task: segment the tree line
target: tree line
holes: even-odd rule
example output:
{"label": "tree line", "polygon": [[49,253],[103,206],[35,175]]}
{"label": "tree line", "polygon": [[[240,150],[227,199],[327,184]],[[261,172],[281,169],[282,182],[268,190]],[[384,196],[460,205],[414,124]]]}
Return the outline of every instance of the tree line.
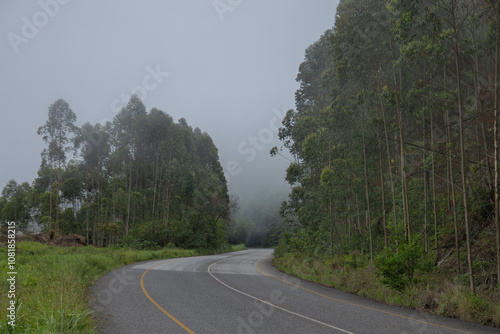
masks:
{"label": "tree line", "polygon": [[279,132],[283,147],[270,150],[273,156],[285,147],[296,158],[287,169],[286,179],[293,187],[287,201],[282,204],[281,213],[287,223],[289,232],[282,237],[290,251],[336,256],[357,251],[368,255],[373,264],[379,257],[386,258],[410,247],[421,247],[422,252],[433,258],[435,266],[451,266],[456,275],[465,275],[471,289],[498,281],[500,276],[499,173],[498,125],[499,23],[500,4],[498,0],[341,0],[338,6],[334,26],[306,50],[297,78],[300,86],[295,95],[296,108],[287,112]]}
{"label": "tree line", "polygon": [[116,114],[112,122],[92,124],[87,122],[80,127],[76,125],[77,117],[66,101],[59,99],[49,106],[47,122],[37,130],[47,146],[40,155],[42,159],[37,177],[31,185],[26,182],[19,184],[13,179],[3,189],[0,199],[0,221],[16,221],[18,226],[25,229],[31,222],[50,233],[70,234],[75,233],[84,235],[88,243],[100,246],[118,243],[138,247],[147,247],[173,245],[191,248],[220,248],[226,241],[226,231],[229,225],[231,201],[227,191],[227,183],[219,161],[217,149],[209,135],[198,128],[192,129],[182,117],[177,123],[167,113],[155,108],[147,112],[145,106],[137,96],[133,95],[127,105]]}

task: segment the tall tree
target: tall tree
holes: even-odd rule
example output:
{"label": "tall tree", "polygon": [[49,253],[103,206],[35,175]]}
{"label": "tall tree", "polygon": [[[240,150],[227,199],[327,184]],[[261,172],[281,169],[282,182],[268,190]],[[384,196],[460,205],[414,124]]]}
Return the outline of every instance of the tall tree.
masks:
{"label": "tall tree", "polygon": [[114,154],[119,157],[120,164],[117,171],[119,173],[123,172],[128,174],[127,211],[127,215],[125,223],[125,228],[126,234],[128,234],[131,221],[132,208],[131,204],[132,198],[133,186],[138,186],[140,158],[144,152],[142,151],[138,140],[141,130],[141,126],[145,120],[147,114],[145,106],[137,96],[133,95],[128,103],[115,117],[113,121],[114,137],[116,150]]}
{"label": "tall tree", "polygon": [[[59,193],[61,184],[62,168],[64,168],[69,154],[72,150],[74,145],[70,145],[77,130],[75,123],[77,118],[74,112],[72,111],[67,102],[62,99],[58,99],[49,107],[48,116],[46,123],[38,128],[38,134],[42,136],[43,140],[47,143],[48,147],[42,152],[42,158],[51,166],[53,173],[51,182],[51,187],[55,186],[55,219],[57,225],[59,210]],[[49,226],[52,222],[52,215],[49,215]],[[51,211],[53,210],[52,198],[50,202]]]}

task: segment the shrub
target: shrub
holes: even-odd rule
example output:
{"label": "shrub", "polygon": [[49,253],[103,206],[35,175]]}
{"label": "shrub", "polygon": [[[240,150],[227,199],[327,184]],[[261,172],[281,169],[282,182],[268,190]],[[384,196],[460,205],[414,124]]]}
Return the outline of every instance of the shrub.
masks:
{"label": "shrub", "polygon": [[278,244],[278,245],[274,250],[274,254],[276,258],[281,258],[285,256],[288,252],[288,247],[286,242],[283,238]]}
{"label": "shrub", "polygon": [[387,256],[378,256],[376,262],[376,266],[379,270],[378,274],[381,278],[382,283],[394,289],[401,290],[410,282],[412,281],[415,271],[419,266],[423,254],[423,250],[418,239],[415,239],[407,243],[400,244],[396,252],[390,248],[386,248]]}
{"label": "shrub", "polygon": [[127,247],[138,250],[156,250],[160,248],[160,246],[154,241],[143,239],[130,235],[128,235],[120,240],[117,244],[118,247]]}

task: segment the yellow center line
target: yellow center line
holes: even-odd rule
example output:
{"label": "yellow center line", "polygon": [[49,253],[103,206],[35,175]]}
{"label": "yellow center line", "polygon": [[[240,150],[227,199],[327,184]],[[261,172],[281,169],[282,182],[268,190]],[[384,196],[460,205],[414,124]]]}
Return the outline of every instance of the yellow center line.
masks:
{"label": "yellow center line", "polygon": [[158,264],[151,267],[146,270],[142,275],[140,281],[141,287],[144,294],[154,305],[171,319],[181,327],[187,332],[191,334],[196,334],[176,318],[164,309],[149,295],[144,286],[144,278],[147,272],[152,269],[165,263],[173,261],[174,260],[170,260]]}
{"label": "yellow center line", "polygon": [[266,255],[260,259],[257,263],[256,267],[259,272],[266,276],[271,277],[285,283],[296,287],[301,289],[312,293],[325,298],[333,300],[338,302],[371,310],[379,312],[398,317],[409,320],[447,329],[464,333],[473,334],[472,332],[469,332],[442,325],[437,324],[415,319],[394,313],[385,311],[367,306],[355,303],[349,302],[322,294],[317,292],[300,286],[284,280],[277,277],[273,275],[263,272],[259,267],[259,265],[263,259],[269,255]]}

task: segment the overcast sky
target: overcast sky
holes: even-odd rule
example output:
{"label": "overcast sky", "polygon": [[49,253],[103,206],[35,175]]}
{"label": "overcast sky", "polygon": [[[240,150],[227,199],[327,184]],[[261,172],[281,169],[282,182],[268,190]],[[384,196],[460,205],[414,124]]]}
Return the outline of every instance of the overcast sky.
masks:
{"label": "overcast sky", "polygon": [[176,121],[183,116],[190,125],[209,133],[219,150],[219,156],[229,182],[230,192],[238,194],[244,200],[259,193],[270,196],[287,191],[283,179],[288,162],[283,158],[270,158],[269,149],[278,144],[276,131],[281,121],[278,117],[294,106],[294,93],[298,86],[295,79],[306,48],[333,26],[337,0],[168,0],[159,1],[131,0],[86,1],[52,0],[26,1],[0,0],[0,113],[0,188],[11,179],[21,182],[34,180],[41,160],[40,155],[45,145],[37,130],[46,120],[49,105],[59,98],[66,100],[78,118],[77,124],[104,122],[113,118],[133,91],[140,96],[148,109],[155,107],[171,115]]}

